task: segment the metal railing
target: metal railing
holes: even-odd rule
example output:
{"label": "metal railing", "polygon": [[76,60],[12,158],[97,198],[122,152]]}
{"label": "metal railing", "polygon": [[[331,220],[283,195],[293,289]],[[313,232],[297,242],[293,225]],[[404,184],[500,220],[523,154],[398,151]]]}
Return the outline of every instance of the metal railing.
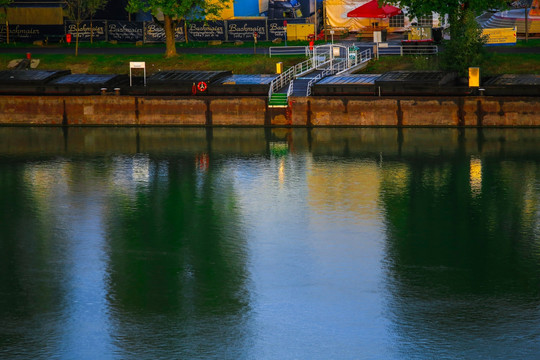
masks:
{"label": "metal railing", "polygon": [[348,61],[342,60],[335,60],[337,61],[333,61],[329,62],[330,66],[315,77],[314,78],[310,80],[307,86],[307,90],[306,95],[309,96],[311,95],[311,89],[313,85],[321,79],[325,77],[344,70],[348,68]]}
{"label": "metal railing", "polygon": [[341,73],[351,68],[360,64],[368,62],[372,59],[372,52],[370,48],[359,53],[355,51],[350,51],[348,62],[342,59],[340,60],[330,61],[326,62],[331,65],[319,74],[308,83],[307,87],[307,91],[306,95],[309,96],[311,95],[311,89],[313,85],[321,79],[327,76]]}
{"label": "metal railing", "polygon": [[332,70],[328,69],[326,70],[325,70],[321,73],[316,76],[316,77],[309,81],[307,88],[306,95],[309,96],[311,95],[311,89],[314,84],[324,77],[325,77],[329,75],[331,71]]}
{"label": "metal railing", "polygon": [[435,45],[417,44],[419,45],[410,45],[402,46],[402,51],[401,55],[433,55],[438,54],[438,47],[439,46]]}
{"label": "metal railing", "polygon": [[372,51],[371,49],[367,49],[363,51],[362,50],[359,54],[357,51],[351,51],[349,57],[349,63],[348,67],[351,68],[369,61],[372,59]]}
{"label": "metal railing", "polygon": [[438,54],[438,46],[431,44],[411,44],[405,45],[397,44],[381,43],[377,43],[376,48],[376,59],[383,55],[397,55],[401,56],[406,55],[433,55]]}
{"label": "metal railing", "polygon": [[311,51],[310,51],[308,46],[280,46],[278,47],[269,47],[269,57],[275,56],[292,55],[304,55],[308,57],[311,55]]}
{"label": "metal railing", "polygon": [[313,64],[312,59],[308,59],[288,69],[284,72],[271,81],[268,96],[270,100],[273,93],[278,91],[283,88],[288,84],[290,89],[290,84],[293,79],[297,76],[312,70],[313,68]]}
{"label": "metal railing", "polygon": [[290,82],[289,87],[287,93],[287,98],[290,97],[293,92],[294,80]]}
{"label": "metal railing", "polygon": [[[311,95],[311,89],[312,85],[322,78],[329,75],[343,72],[354,66],[370,61],[372,57],[372,52],[370,48],[359,53],[355,51],[349,52],[349,56],[348,59],[326,60],[323,64],[319,64],[319,66],[324,64],[326,68],[318,75],[309,82],[307,88],[307,95]],[[271,82],[268,94],[269,100],[272,96],[272,94],[280,90],[289,84],[287,95],[289,97],[293,90],[293,80],[297,77],[314,70],[316,65],[314,59],[310,58],[288,69]]]}

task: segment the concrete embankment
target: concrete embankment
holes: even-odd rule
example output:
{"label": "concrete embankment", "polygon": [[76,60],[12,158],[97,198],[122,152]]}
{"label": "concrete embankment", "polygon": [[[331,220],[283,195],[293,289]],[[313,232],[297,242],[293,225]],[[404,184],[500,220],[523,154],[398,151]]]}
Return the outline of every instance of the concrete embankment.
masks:
{"label": "concrete embankment", "polygon": [[410,126],[448,126],[452,127],[471,126],[540,126],[540,98],[534,97],[383,97],[292,97],[288,108],[268,108],[266,97],[168,97],[112,96],[0,96],[0,125],[99,125],[132,126],[163,125],[186,126]]}

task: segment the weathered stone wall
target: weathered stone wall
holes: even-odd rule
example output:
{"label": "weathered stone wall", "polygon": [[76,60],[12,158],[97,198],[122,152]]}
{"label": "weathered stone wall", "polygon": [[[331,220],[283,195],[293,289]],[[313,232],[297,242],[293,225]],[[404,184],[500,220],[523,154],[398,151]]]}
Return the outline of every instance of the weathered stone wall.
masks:
{"label": "weathered stone wall", "polygon": [[37,125],[58,125],[62,124],[65,107],[65,100],[60,97],[46,97],[12,96],[0,96],[0,124],[5,124],[16,125],[20,124]]}
{"label": "weathered stone wall", "polygon": [[540,126],[540,98],[470,97],[420,97],[416,98],[402,97],[292,97],[288,109],[268,109],[266,97],[195,97],[79,96],[65,97],[49,96],[0,96],[0,124],[7,125],[162,125],[189,126],[394,126],[448,126],[452,127],[467,126]]}
{"label": "weathered stone wall", "polygon": [[70,125],[136,125],[135,97],[93,96],[87,97],[77,96],[65,97],[65,106],[64,123]]}
{"label": "weathered stone wall", "polygon": [[206,125],[207,119],[207,111],[208,105],[202,100],[196,99],[174,98],[155,98],[149,97],[147,98],[136,98],[137,112],[137,124],[142,125],[198,125],[202,126]]}

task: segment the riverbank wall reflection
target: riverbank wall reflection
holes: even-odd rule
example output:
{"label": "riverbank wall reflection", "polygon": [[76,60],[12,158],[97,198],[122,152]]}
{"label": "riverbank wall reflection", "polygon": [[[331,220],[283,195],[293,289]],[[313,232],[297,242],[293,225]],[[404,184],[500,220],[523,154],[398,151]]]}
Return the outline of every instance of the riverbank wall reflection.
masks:
{"label": "riverbank wall reflection", "polygon": [[[435,161],[430,155],[422,154],[399,161],[387,162],[382,176],[380,201],[386,215],[387,246],[386,255],[388,297],[388,311],[392,314],[393,330],[399,339],[399,354],[404,358],[423,358],[428,351],[434,358],[480,358],[488,346],[491,358],[527,358],[538,352],[540,282],[539,187],[540,164],[537,157],[522,156],[521,149],[512,147],[501,136],[493,143],[486,143],[482,154],[472,156],[465,152],[459,152],[443,161]],[[516,338],[526,339],[519,349],[512,345]],[[496,149],[495,154],[490,153],[487,149]]]}
{"label": "riverbank wall reflection", "polygon": [[173,128],[161,127],[140,128],[122,127],[74,127],[70,128],[52,127],[0,127],[0,156],[46,156],[63,154],[92,156],[118,153],[133,154],[141,152],[154,154],[205,153],[213,151],[217,153],[245,155],[269,153],[270,143],[274,141],[284,141],[288,143],[292,151],[307,151],[315,155],[331,154],[349,156],[378,155],[382,152],[384,156],[410,156],[420,152],[433,156],[458,153],[472,155],[536,156],[539,151],[537,140],[540,129],[478,129],[382,128],[325,128],[303,129],[269,128]]}
{"label": "riverbank wall reflection", "polygon": [[56,128],[0,127],[0,270],[0,357],[13,358],[246,358],[416,358],[534,358],[540,351],[540,129],[431,129],[341,128],[337,129],[187,128]]}

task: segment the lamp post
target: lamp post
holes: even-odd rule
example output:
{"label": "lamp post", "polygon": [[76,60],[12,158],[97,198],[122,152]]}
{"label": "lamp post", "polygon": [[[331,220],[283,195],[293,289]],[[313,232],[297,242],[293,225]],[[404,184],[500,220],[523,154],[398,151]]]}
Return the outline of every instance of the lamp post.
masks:
{"label": "lamp post", "polygon": [[314,21],[314,40],[316,40],[317,36],[317,26],[318,22],[317,11],[317,4],[316,0],[314,0],[315,4]]}
{"label": "lamp post", "polygon": [[326,0],[324,0],[323,5],[323,27],[325,43],[327,42],[327,18],[326,20],[327,15],[326,4]]}
{"label": "lamp post", "polygon": [[528,17],[529,7],[530,6],[526,5],[525,10],[525,41],[528,42],[529,27],[528,24],[529,21]]}
{"label": "lamp post", "polygon": [[285,20],[283,21],[284,29],[284,38],[285,46],[287,46],[287,21]]}

